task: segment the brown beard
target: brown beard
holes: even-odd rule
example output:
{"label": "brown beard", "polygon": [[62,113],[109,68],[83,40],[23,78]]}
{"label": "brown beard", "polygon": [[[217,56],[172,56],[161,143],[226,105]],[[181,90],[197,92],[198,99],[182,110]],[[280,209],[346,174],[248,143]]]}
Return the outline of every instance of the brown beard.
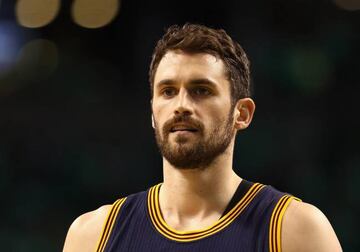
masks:
{"label": "brown beard", "polygon": [[[207,139],[204,135],[204,126],[202,122],[193,119],[183,114],[175,117],[164,124],[162,131],[164,137],[162,139],[156,121],[154,120],[156,142],[162,155],[170,164],[179,169],[203,169],[207,167],[220,155],[227,149],[236,131],[232,127],[233,115],[231,109],[230,112],[225,123],[221,121],[213,126]],[[186,137],[177,136],[175,139],[175,145],[169,142],[169,138],[170,130],[174,124],[179,122],[183,122],[192,125],[199,130],[193,134],[198,134],[197,138],[198,140],[191,144],[188,141]]]}

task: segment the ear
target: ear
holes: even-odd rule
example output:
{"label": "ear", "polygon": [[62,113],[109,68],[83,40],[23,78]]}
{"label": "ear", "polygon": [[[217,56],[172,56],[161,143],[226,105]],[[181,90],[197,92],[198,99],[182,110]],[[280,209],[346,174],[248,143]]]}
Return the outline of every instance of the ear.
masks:
{"label": "ear", "polygon": [[242,130],[247,128],[250,124],[252,120],[254,113],[255,109],[255,105],[254,101],[250,98],[245,98],[238,100],[238,101],[235,107],[234,112],[235,128],[238,130]]}

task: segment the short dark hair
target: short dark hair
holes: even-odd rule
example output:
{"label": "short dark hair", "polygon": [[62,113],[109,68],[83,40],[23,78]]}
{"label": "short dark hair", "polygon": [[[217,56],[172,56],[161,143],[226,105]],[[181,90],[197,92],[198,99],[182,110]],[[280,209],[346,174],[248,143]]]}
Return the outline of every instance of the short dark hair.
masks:
{"label": "short dark hair", "polygon": [[154,80],[155,74],[159,64],[164,55],[169,51],[174,50],[180,50],[189,53],[207,53],[223,60],[226,70],[226,74],[230,83],[231,97],[231,102],[234,106],[238,100],[246,97],[250,97],[250,63],[245,52],[239,44],[235,41],[222,29],[217,30],[201,25],[187,23],[181,27],[174,25],[168,28],[166,32],[160,40],[158,41],[153,53],[149,71],[149,79],[151,92],[151,96],[153,99]]}

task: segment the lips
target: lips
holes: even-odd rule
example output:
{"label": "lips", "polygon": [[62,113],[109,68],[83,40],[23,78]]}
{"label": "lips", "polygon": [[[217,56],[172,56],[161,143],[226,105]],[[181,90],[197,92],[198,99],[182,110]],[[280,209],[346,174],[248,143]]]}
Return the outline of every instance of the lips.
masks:
{"label": "lips", "polygon": [[195,132],[199,130],[198,129],[190,125],[182,124],[178,124],[174,126],[170,129],[170,132],[185,131]]}

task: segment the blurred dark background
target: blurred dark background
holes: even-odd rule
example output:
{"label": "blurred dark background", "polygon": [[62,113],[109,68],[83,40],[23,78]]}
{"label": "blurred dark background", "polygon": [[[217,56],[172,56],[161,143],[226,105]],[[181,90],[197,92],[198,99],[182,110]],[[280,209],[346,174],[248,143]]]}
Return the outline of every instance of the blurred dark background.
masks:
{"label": "blurred dark background", "polygon": [[234,169],[243,178],[272,185],[320,208],[330,220],[345,251],[359,251],[360,197],[359,112],[360,0],[309,1],[288,1],[284,0],[250,1],[227,0],[219,1],[154,1],[78,0],[71,1],[49,0],[1,0],[0,5],[0,178],[1,214],[0,229],[1,251],[61,251],[68,227],[77,216],[128,194],[144,190],[162,180],[162,160],[156,146],[151,125],[150,95],[147,74],[153,48],[167,26],[193,22],[224,29],[243,46],[251,61],[255,100],[257,107],[254,120],[250,128],[238,135],[235,151]]}

